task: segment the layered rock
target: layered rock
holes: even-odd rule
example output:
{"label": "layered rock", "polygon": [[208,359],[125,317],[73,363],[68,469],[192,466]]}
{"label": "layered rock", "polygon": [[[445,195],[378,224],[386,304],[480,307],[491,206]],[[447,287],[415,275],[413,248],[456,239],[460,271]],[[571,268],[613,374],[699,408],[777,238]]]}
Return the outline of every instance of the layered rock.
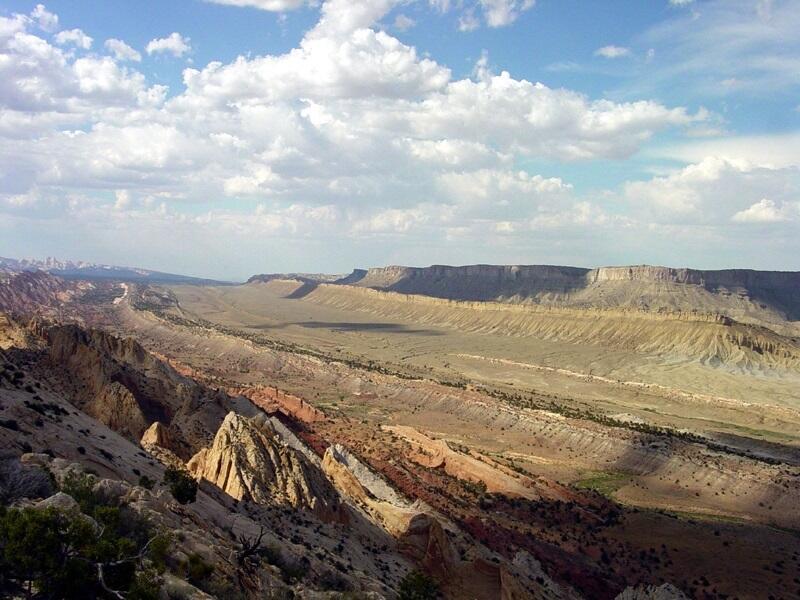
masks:
{"label": "layered rock", "polygon": [[800,369],[800,346],[795,338],[779,332],[795,326],[785,321],[771,321],[772,328],[742,323],[716,312],[659,310],[647,310],[631,307],[584,308],[492,302],[466,302],[347,286],[323,284],[306,296],[305,301],[349,311],[355,311],[429,327],[437,327],[504,336],[525,337],[579,344],[586,344],[647,354],[686,358],[715,366],[726,365],[748,368],[765,368]]}
{"label": "layered rock", "polygon": [[800,320],[800,272],[759,271],[743,269],[715,270],[701,270],[644,265],[590,269],[558,266],[522,265],[484,265],[452,266],[434,265],[429,267],[392,266],[365,270],[358,269],[335,283],[402,293],[465,301],[504,301],[589,307],[632,307],[656,310],[662,308],[680,311],[695,310],[717,312],[736,318],[747,316],[757,322],[774,323],[782,318],[791,321]]}
{"label": "layered rock", "polygon": [[588,269],[556,266],[521,266],[487,265],[451,266],[435,265],[423,268],[396,266],[369,269],[360,278],[354,273],[340,282],[349,284],[402,293],[427,295],[450,299],[482,301],[516,297],[530,297],[549,294],[564,294],[583,286]]}
{"label": "layered rock", "polygon": [[451,476],[478,484],[485,485],[488,492],[526,498],[531,500],[540,499],[543,494],[554,499],[566,499],[566,494],[559,495],[552,486],[538,488],[534,480],[516,473],[485,456],[466,454],[452,450],[444,440],[434,440],[413,428],[406,426],[394,426],[386,428],[399,435],[409,442],[412,448],[408,455],[410,459],[425,467],[442,469]]}
{"label": "layered rock", "polygon": [[323,475],[303,454],[292,448],[285,442],[265,415],[248,418],[231,412],[225,418],[210,447],[200,450],[188,463],[188,470],[197,477],[209,481],[234,498],[261,504],[283,504],[312,511],[325,520],[339,520],[344,516],[337,494]]}
{"label": "layered rock", "polygon": [[324,413],[307,402],[302,398],[283,391],[276,387],[268,386],[255,386],[244,388],[232,388],[228,390],[231,395],[242,395],[262,410],[268,413],[281,413],[288,417],[307,423],[312,423],[325,420],[326,417]]}
{"label": "layered rock", "polygon": [[168,449],[185,461],[211,440],[233,400],[222,392],[210,389],[178,373],[170,366],[146,350],[133,338],[120,338],[100,330],[83,328],[76,325],[54,325],[35,318],[27,327],[38,338],[43,340],[54,374],[62,379],[63,385],[70,393],[73,404],[88,414],[134,442],[138,442],[153,423],[159,422],[169,437]]}
{"label": "layered rock", "polygon": [[24,271],[18,272],[0,273],[0,311],[17,314],[23,314],[44,313],[49,314],[57,312],[60,307],[92,286],[88,283],[68,282],[49,274],[39,271],[32,272]]}
{"label": "layered rock", "polygon": [[407,533],[412,522],[423,515],[426,508],[420,503],[413,504],[402,498],[385,482],[376,474],[372,472],[342,446],[334,444],[327,449],[322,461],[322,469],[339,492],[366,513],[370,519],[378,523],[393,536],[399,538]]}

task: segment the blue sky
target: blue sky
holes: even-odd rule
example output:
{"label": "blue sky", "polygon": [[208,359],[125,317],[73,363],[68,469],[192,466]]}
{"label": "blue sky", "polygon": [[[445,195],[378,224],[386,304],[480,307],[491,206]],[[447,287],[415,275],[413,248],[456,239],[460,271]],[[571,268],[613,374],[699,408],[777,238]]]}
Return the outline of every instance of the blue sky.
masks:
{"label": "blue sky", "polygon": [[550,263],[583,265],[650,263],[700,267],[800,268],[800,5],[788,0],[673,0],[588,2],[573,0],[250,0],[127,2],[14,2],[0,4],[0,255],[82,259],[235,279],[266,271],[340,271],[383,264]]}

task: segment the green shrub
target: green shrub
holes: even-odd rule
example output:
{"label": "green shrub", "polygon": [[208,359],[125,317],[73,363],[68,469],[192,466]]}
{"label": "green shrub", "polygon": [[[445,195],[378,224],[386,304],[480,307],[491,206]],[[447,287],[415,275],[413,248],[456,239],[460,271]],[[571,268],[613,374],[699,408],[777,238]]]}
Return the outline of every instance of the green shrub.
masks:
{"label": "green shrub", "polygon": [[159,575],[154,569],[147,569],[138,573],[126,596],[126,600],[157,600],[159,597],[160,583],[161,583]]}
{"label": "green shrub", "polygon": [[419,571],[412,571],[402,580],[399,589],[399,600],[434,600],[438,597],[439,593],[438,587],[434,580],[425,574]]}
{"label": "green shrub", "polygon": [[[97,586],[91,563],[82,559],[82,554],[89,554],[94,531],[87,520],[74,518],[60,513],[54,509],[40,510],[26,508],[6,510],[0,521],[0,546],[2,550],[2,570],[7,578],[29,588],[32,582],[45,597],[69,598],[80,597],[80,590],[84,589],[90,591]],[[71,555],[70,548],[77,550],[77,555]]]}
{"label": "green shrub", "polygon": [[98,576],[98,565],[103,565],[103,578],[107,587],[126,593],[126,597],[138,600],[149,600],[157,597],[159,568],[163,571],[169,540],[167,536],[154,536],[149,522],[129,508],[100,504],[100,499],[86,493],[86,478],[74,478],[67,487],[82,496],[83,504],[92,506],[91,519],[80,513],[63,513],[54,508],[43,509],[27,508],[0,508],[0,597],[16,596],[34,587],[42,598],[65,599],[106,598]]}
{"label": "green shrub", "polygon": [[163,483],[168,486],[171,493],[176,500],[181,504],[195,503],[197,490],[197,482],[189,473],[184,470],[170,467],[165,472]]}
{"label": "green shrub", "polygon": [[61,491],[69,495],[77,501],[80,507],[82,512],[91,515],[95,507],[100,503],[100,499],[96,497],[92,489],[97,479],[92,475],[84,473],[79,473],[71,470],[66,476],[61,486]]}
{"label": "green shrub", "polygon": [[195,585],[200,584],[211,576],[214,570],[213,566],[206,562],[200,554],[193,553],[188,556],[188,559],[185,565],[186,571],[186,580]]}

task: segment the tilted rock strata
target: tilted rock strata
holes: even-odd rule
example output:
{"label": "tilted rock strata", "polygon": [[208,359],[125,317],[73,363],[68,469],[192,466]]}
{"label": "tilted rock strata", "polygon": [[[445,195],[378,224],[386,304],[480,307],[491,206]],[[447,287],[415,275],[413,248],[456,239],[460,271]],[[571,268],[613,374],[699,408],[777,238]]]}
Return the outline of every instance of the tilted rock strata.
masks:
{"label": "tilted rock strata", "polygon": [[332,520],[343,518],[342,508],[335,492],[323,475],[301,454],[284,442],[265,415],[248,418],[231,412],[225,418],[210,447],[200,450],[187,464],[189,471],[197,477],[207,480],[234,498],[261,504],[286,504],[294,507],[313,511],[322,518]]}

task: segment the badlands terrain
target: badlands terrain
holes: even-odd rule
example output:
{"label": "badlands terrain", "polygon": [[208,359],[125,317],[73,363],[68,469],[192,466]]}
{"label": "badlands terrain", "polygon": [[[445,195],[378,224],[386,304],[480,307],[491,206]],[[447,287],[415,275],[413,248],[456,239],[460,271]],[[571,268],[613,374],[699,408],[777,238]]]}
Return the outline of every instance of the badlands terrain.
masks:
{"label": "badlands terrain", "polygon": [[[602,268],[469,266],[356,270],[348,276],[258,274],[242,285],[126,277],[82,277],[79,271],[57,275],[8,263],[0,272],[0,490],[8,510],[88,512],[75,495],[137,515],[168,542],[158,560],[146,546],[137,553],[135,578],[113,588],[98,574],[96,597],[130,597],[147,573],[161,597],[278,598],[653,598],[797,598],[800,589],[800,273],[705,271],[642,266]],[[184,502],[165,469],[199,482],[195,501]],[[0,578],[3,593],[21,594],[26,582],[19,575]],[[44,470],[51,479],[34,489],[18,482]],[[76,493],[75,477],[86,482],[84,495]]]}

